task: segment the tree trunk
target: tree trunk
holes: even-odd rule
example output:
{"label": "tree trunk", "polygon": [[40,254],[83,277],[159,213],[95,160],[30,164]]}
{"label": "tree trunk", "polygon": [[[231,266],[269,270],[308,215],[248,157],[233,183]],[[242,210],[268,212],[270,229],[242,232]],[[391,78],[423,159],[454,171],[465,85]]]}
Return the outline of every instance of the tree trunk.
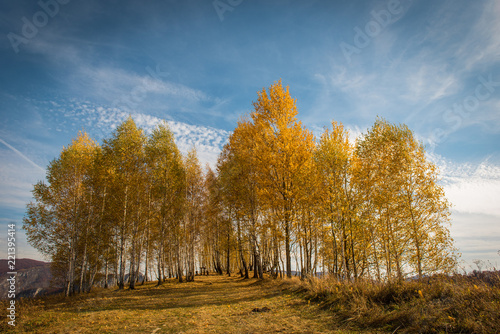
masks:
{"label": "tree trunk", "polygon": [[95,277],[97,273],[98,269],[97,264],[94,268],[93,272],[91,274],[86,293],[90,293],[93,286],[94,285]]}
{"label": "tree trunk", "polygon": [[180,254],[180,243],[178,240],[177,251],[177,274],[179,283],[181,283],[183,282],[182,271],[182,260]]}
{"label": "tree trunk", "polygon": [[125,274],[124,251],[124,238],[122,235],[120,242],[120,246],[119,265],[119,270],[118,287],[120,290],[124,289],[125,284],[124,279]]}
{"label": "tree trunk", "polygon": [[124,279],[125,273],[124,253],[125,251],[125,241],[126,239],[125,234],[127,215],[128,193],[128,184],[125,188],[125,199],[124,206],[123,219],[121,228],[120,243],[120,270],[118,286],[120,290],[124,289],[125,285]]}
{"label": "tree trunk", "polygon": [[67,284],[65,296],[69,296],[73,294],[73,292],[74,274],[75,270],[76,252],[74,248],[74,246],[70,246],[71,248],[70,253],[70,257],[68,273]]}
{"label": "tree trunk", "polygon": [[[130,262],[129,277],[129,288],[130,290],[134,290],[135,288],[135,283],[136,279],[135,274],[135,250],[135,246],[132,247],[132,249]],[[135,242],[133,242],[133,246],[135,244]]]}
{"label": "tree trunk", "polygon": [[84,292],[84,284],[85,272],[86,264],[87,250],[87,246],[85,242],[83,257],[82,256],[82,261],[80,277],[80,282],[78,291],[79,293]]}
{"label": "tree trunk", "polygon": [[161,285],[162,283],[161,263],[162,261],[161,250],[162,249],[158,250],[157,268],[158,272],[158,281],[157,286]]}
{"label": "tree trunk", "polygon": [[242,266],[242,268],[244,271],[244,277],[243,274],[242,272],[242,277],[243,277],[246,279],[250,278],[249,277],[247,264],[245,260],[242,247],[241,232],[240,220],[238,218],[237,223],[237,231],[238,251],[240,258]]}
{"label": "tree trunk", "polygon": [[104,288],[107,289],[108,287],[108,260],[106,257],[105,264],[105,279]]}
{"label": "tree trunk", "polygon": [[231,276],[230,265],[230,230],[228,227],[227,238],[227,266],[226,271],[227,269],[227,275],[230,276]]}
{"label": "tree trunk", "polygon": [[[292,277],[291,270],[291,259],[290,238],[290,222],[288,221],[288,217],[286,217],[285,220],[285,246],[286,266],[286,274],[287,278],[291,278]],[[288,216],[288,213],[284,215]]]}
{"label": "tree trunk", "polygon": [[259,272],[257,261],[258,263],[256,248],[254,242],[253,249],[253,262],[254,264],[253,269],[254,273],[253,274],[253,278],[257,278],[259,277],[258,270]]}
{"label": "tree trunk", "polygon": [[354,245],[354,241],[352,229],[352,219],[351,217],[349,218],[350,230],[351,247],[352,263],[354,278],[354,280],[356,280],[358,276],[356,262],[355,258]]}

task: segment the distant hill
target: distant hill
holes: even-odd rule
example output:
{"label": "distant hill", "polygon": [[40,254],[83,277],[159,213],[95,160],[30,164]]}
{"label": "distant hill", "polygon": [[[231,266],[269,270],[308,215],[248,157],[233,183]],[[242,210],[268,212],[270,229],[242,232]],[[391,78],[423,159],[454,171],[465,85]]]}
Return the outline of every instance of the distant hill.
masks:
{"label": "distant hill", "polygon": [[[50,284],[52,277],[50,269],[50,263],[31,259],[16,259],[15,268],[15,272],[17,272],[16,283],[16,298],[23,297],[34,297],[39,295],[57,292],[57,290],[50,287]],[[0,259],[0,299],[5,299],[8,295],[9,286],[7,280],[8,276],[7,272],[13,271],[8,269],[8,260],[4,259]]]}
{"label": "distant hill", "polygon": [[[15,264],[15,271],[17,271],[34,267],[49,265],[51,263],[25,258],[21,258],[23,259],[16,259]],[[6,259],[0,259],[0,275],[2,275],[8,272],[13,271],[8,269],[8,260]]]}
{"label": "distant hill", "polygon": [[[31,259],[16,259],[15,268],[14,272],[17,272],[16,283],[16,298],[25,297],[32,297],[63,292],[63,288],[51,286],[52,275],[49,262],[45,262]],[[0,259],[0,299],[8,299],[9,284],[7,280],[10,276],[6,273],[13,271],[8,269],[8,260],[4,259]],[[104,275],[98,274],[93,286],[104,286]],[[108,285],[112,287],[116,284],[113,273],[108,276]],[[142,282],[144,278],[143,274],[139,273],[138,278],[138,282]],[[128,282],[129,274],[125,274],[125,282]]]}

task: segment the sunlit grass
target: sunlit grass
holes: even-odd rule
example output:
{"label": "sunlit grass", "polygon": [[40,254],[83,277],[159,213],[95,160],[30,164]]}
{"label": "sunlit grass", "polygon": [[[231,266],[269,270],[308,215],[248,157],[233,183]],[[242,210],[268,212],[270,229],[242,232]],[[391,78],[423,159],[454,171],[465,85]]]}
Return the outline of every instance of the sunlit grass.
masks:
{"label": "sunlit grass", "polygon": [[[262,281],[254,279],[244,280],[238,277],[216,276],[197,276],[195,282],[181,284],[171,280],[158,287],[154,282],[137,286],[137,290],[96,289],[91,293],[67,298],[60,296],[52,296],[30,300],[18,301],[18,316],[15,331],[4,322],[0,330],[11,333],[184,333],[327,333],[336,332],[337,327],[330,312],[319,309],[318,305],[310,305],[302,297],[289,291],[290,282],[269,279]],[[252,312],[253,308],[269,308],[270,312]]]}

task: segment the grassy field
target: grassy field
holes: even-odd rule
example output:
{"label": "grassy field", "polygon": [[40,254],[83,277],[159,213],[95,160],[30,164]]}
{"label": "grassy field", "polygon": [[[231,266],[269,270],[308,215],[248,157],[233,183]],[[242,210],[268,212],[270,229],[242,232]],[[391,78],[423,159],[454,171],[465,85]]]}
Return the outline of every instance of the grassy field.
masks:
{"label": "grassy field", "polygon": [[[346,333],[350,331],[372,333],[500,333],[500,272],[477,275],[436,276],[417,281],[408,281],[379,283],[360,280],[356,282],[340,282],[333,279],[292,280],[254,279],[245,280],[234,276],[197,276],[195,282],[181,283],[171,280],[158,287],[154,282],[138,286],[136,290],[96,289],[91,293],[71,297],[53,296],[31,299],[18,300],[16,304],[17,316],[15,329],[8,325],[5,317],[0,326],[0,332],[17,333]],[[2,300],[0,307],[5,310],[8,302]]]}
{"label": "grassy field", "polygon": [[[308,302],[302,295],[291,292],[291,287],[296,287],[298,283],[269,280],[259,281],[255,279],[243,280],[238,277],[216,276],[197,276],[195,282],[178,284],[172,280],[158,287],[153,283],[138,286],[136,290],[95,289],[92,293],[66,298],[59,296],[53,296],[29,300],[18,301],[17,308],[18,314],[15,331],[3,320],[0,328],[0,332],[17,333],[215,333],[338,333],[331,312],[320,309],[318,304]],[[6,305],[4,300],[2,307],[5,311]]]}

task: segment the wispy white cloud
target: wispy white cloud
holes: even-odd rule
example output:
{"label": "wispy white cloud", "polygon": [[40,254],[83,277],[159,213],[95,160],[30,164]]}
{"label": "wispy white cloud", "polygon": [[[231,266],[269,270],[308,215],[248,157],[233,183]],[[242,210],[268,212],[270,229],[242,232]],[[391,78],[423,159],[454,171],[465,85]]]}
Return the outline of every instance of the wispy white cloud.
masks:
{"label": "wispy white cloud", "polygon": [[37,165],[24,155],[10,149],[2,148],[0,151],[0,160],[3,162],[0,165],[0,202],[3,208],[8,208],[12,210],[22,211],[31,199],[31,191],[34,184],[45,177],[45,170]]}
{"label": "wispy white cloud", "polygon": [[[83,88],[86,94],[109,102],[129,103],[132,108],[137,105],[147,102],[148,94],[155,94],[182,99],[186,103],[209,101],[219,102],[215,99],[213,99],[202,91],[190,88],[182,84],[176,83],[166,80],[167,73],[154,73],[155,69],[146,66],[142,75],[129,72],[119,68],[103,67],[99,68],[87,66],[83,66],[73,73],[70,78],[64,78],[68,83],[73,85],[78,89]],[[157,76],[156,78],[151,75]]]}
{"label": "wispy white cloud", "polygon": [[407,100],[415,102],[424,100],[427,105],[435,101],[451,95],[456,94],[460,86],[459,82],[454,74],[443,71],[443,66],[438,64],[432,65],[421,64],[413,67],[413,70],[409,70],[408,76],[406,76],[406,94],[402,95]]}
{"label": "wispy white cloud", "polygon": [[481,14],[464,39],[460,48],[456,51],[456,55],[460,58],[465,70],[475,70],[482,67],[497,63],[500,55],[500,22],[498,19],[500,16],[500,3],[495,0],[490,0],[473,4],[476,6],[482,6],[481,10]]}
{"label": "wispy white cloud", "polygon": [[457,247],[463,255],[462,259],[467,270],[476,269],[472,267],[473,261],[477,259],[488,261],[494,265],[499,260],[498,256],[500,235],[500,207],[497,202],[500,197],[500,167],[487,159],[477,164],[469,163],[454,163],[436,154],[429,154],[428,158],[436,164],[440,170],[441,184],[444,189],[446,198],[452,203],[452,217],[451,234],[455,241]]}
{"label": "wispy white cloud", "polygon": [[[99,106],[87,101],[74,100],[58,102],[50,101],[41,102],[48,110],[46,122],[48,126],[52,126],[54,130],[76,135],[77,131],[84,129],[97,140],[101,140],[110,136],[112,131],[130,115],[131,115],[138,127],[143,128],[148,134],[160,121],[165,120],[159,117],[140,112],[127,112],[116,108]],[[187,153],[192,147],[196,147],[199,157],[203,164],[208,163],[213,167],[217,160],[218,155],[229,136],[230,132],[224,130],[206,126],[194,125],[172,120],[166,120],[175,137],[176,142],[179,148],[182,152]]]}
{"label": "wispy white cloud", "polygon": [[26,45],[28,51],[40,55],[47,64],[51,64],[53,69],[53,78],[60,83],[67,95],[84,97],[100,104],[114,107],[129,113],[195,113],[226,120],[232,121],[234,117],[231,113],[225,113],[225,106],[229,100],[211,95],[201,90],[177,81],[172,78],[159,63],[144,63],[142,67],[128,68],[125,63],[118,66],[114,63],[96,62],[91,48],[83,50],[79,47],[80,43],[72,39],[62,38],[57,32],[49,30]]}
{"label": "wispy white cloud", "polygon": [[[407,78],[408,86],[408,93],[406,98],[430,102],[437,101],[443,98],[457,94],[466,86],[468,77],[474,77],[487,71],[489,66],[496,63],[500,53],[500,38],[498,33],[500,29],[500,23],[498,19],[500,12],[500,4],[494,0],[474,3],[472,10],[464,11],[455,2],[449,1],[437,4],[427,18],[425,29],[414,34],[412,42],[416,47],[411,55],[405,49],[406,57],[406,63],[399,74]],[[473,22],[465,27],[464,21]]]}
{"label": "wispy white cloud", "polygon": [[500,248],[498,241],[500,238],[500,217],[482,214],[461,213],[454,211],[452,214],[451,236],[455,239],[455,246],[461,251],[463,264],[466,270],[477,269],[472,261],[479,260],[489,262],[498,269],[500,262],[499,252]]}
{"label": "wispy white cloud", "polygon": [[0,143],[4,144],[7,147],[12,151],[31,165],[36,168],[43,172],[45,171],[45,169],[41,167],[34,162],[17,149],[0,138]]}
{"label": "wispy white cloud", "polygon": [[[322,73],[316,73],[314,76],[315,80],[321,85],[311,112],[315,113],[316,122],[322,123],[331,121],[332,117],[332,112],[336,111],[336,117],[340,116],[348,110],[335,110],[339,103],[336,99],[341,98],[341,102],[349,101],[348,109],[350,113],[356,114],[359,119],[367,119],[372,118],[377,114],[377,110],[380,110],[387,106],[389,102],[388,97],[391,95],[385,90],[389,89],[380,84],[384,80],[383,73],[367,72],[338,65],[334,62]],[[312,118],[310,114],[308,118]]]}
{"label": "wispy white cloud", "polygon": [[[500,4],[494,0],[473,4],[475,10],[465,12],[452,1],[433,4],[427,14],[421,30],[410,32],[397,26],[393,26],[373,40],[374,48],[364,49],[355,63],[348,67],[341,57],[333,57],[323,65],[322,72],[316,72],[315,77],[322,86],[316,101],[316,107],[324,112],[338,103],[338,97],[349,101],[348,111],[367,118],[379,115],[389,118],[400,119],[424,124],[426,120],[432,120],[435,126],[444,121],[436,111],[448,108],[449,99],[473,92],[477,83],[474,79],[479,75],[487,75],[500,56],[500,22],[498,18],[500,14]],[[495,109],[483,105],[483,114],[492,115]],[[464,26],[463,21],[472,22],[472,26]],[[409,16],[401,19],[412,20]]]}
{"label": "wispy white cloud", "polygon": [[462,213],[485,214],[495,216],[500,219],[500,207],[497,202],[500,198],[500,167],[485,161],[477,165],[470,164],[453,164],[442,159],[439,165],[441,170],[442,180],[446,195],[453,204],[453,209],[458,212]]}

